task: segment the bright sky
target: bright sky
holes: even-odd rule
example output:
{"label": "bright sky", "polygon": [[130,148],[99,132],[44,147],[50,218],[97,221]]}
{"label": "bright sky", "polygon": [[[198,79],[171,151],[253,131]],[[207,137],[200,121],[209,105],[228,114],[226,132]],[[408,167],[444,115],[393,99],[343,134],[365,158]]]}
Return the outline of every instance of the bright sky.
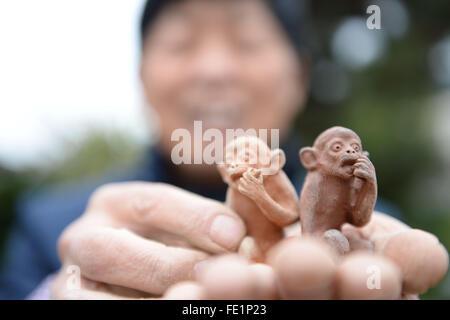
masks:
{"label": "bright sky", "polygon": [[139,53],[138,46],[138,21],[143,1],[138,0],[0,0],[0,162],[15,167],[36,161],[42,153],[51,150],[57,151],[57,137],[77,135],[88,124],[93,124],[97,127],[122,128],[143,139],[145,132],[142,114],[143,105],[137,74]]}

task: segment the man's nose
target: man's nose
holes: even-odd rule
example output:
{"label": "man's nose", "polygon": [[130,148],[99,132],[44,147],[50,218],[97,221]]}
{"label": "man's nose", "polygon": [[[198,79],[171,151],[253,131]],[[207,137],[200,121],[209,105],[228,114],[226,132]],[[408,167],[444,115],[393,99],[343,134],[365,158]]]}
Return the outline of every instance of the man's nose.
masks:
{"label": "man's nose", "polygon": [[348,149],[347,147],[346,153],[349,154],[354,154],[357,152],[353,149],[355,148],[350,147]]}
{"label": "man's nose", "polygon": [[231,83],[236,79],[237,67],[236,59],[233,54],[231,48],[228,48],[225,44],[215,41],[203,45],[196,54],[195,60],[192,65],[192,69],[194,81],[210,87],[213,86],[220,86]]}

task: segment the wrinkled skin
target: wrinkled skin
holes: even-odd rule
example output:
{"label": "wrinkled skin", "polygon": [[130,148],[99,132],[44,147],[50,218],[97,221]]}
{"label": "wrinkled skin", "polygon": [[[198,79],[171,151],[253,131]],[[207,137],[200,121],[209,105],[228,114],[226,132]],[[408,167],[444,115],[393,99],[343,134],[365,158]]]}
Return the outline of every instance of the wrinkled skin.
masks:
{"label": "wrinkled skin", "polygon": [[377,194],[377,186],[375,168],[368,158],[367,153],[363,152],[360,138],[352,130],[341,127],[333,127],[322,133],[315,141],[313,147],[302,148],[300,152],[300,159],[303,165],[308,171],[300,198],[300,219],[302,226],[302,231],[306,234],[322,235],[341,254],[348,252],[354,247],[359,247],[363,245],[368,249],[372,249],[372,243],[359,241],[353,243],[341,233],[341,227],[345,222],[359,227],[363,226],[369,222],[376,202]]}
{"label": "wrinkled skin", "polygon": [[[412,229],[395,219],[380,213],[374,213],[370,222],[365,227],[357,227],[347,224],[342,227],[343,232],[355,238],[373,242],[375,253],[338,256],[319,240],[301,236],[299,225],[288,227],[294,232],[289,239],[282,240],[269,251],[267,262],[263,264],[251,264],[242,257],[226,254],[236,251],[247,233],[244,222],[237,214],[222,204],[168,185],[147,183],[122,183],[103,186],[94,194],[84,215],[65,230],[59,241],[59,253],[63,266],[52,285],[52,297],[56,299],[129,299],[134,298],[157,299],[179,299],[228,298],[232,299],[287,298],[291,299],[326,298],[346,299],[355,298],[414,298],[418,294],[439,283],[447,271],[448,263],[448,254],[436,237],[423,231]],[[366,290],[367,265],[380,265],[382,291]],[[81,288],[74,292],[66,285],[72,276],[67,273],[67,266],[76,264],[81,269]],[[222,218],[218,229],[214,223],[219,216],[230,218],[225,229]],[[356,274],[366,276],[354,278]]]}
{"label": "wrinkled skin", "polygon": [[239,252],[253,261],[264,261],[266,252],[275,244],[283,238],[283,227],[294,223],[298,218],[299,213],[297,196],[293,186],[282,169],[285,162],[284,153],[279,149],[271,151],[265,142],[255,136],[241,136],[230,142],[225,148],[225,163],[218,166],[223,179],[229,186],[227,193],[226,203],[232,210],[240,215],[246,224],[248,235],[241,245]]}
{"label": "wrinkled skin", "polygon": [[[412,229],[395,219],[375,211],[371,220],[365,227],[356,227],[348,224],[342,227],[349,233],[354,233],[354,237],[374,243],[374,252],[358,251],[341,257],[319,238],[297,235],[283,240],[269,251],[267,264],[251,264],[233,254],[210,259],[198,272],[197,281],[180,283],[170,288],[163,297],[169,299],[418,299],[418,294],[439,283],[446,274],[448,266],[448,253],[434,235],[417,229]],[[379,289],[368,287],[370,272],[374,268],[380,273]]]}

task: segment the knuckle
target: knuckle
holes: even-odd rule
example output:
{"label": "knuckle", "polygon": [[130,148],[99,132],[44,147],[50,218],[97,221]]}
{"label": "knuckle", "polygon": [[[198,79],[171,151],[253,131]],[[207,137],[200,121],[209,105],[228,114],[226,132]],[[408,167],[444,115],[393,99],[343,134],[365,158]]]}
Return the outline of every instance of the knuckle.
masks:
{"label": "knuckle", "polygon": [[70,232],[67,231],[69,230],[67,230],[62,233],[57,242],[57,249],[59,257],[62,262],[66,259],[66,255],[69,250],[70,244],[72,242],[72,238]]}
{"label": "knuckle", "polygon": [[76,236],[80,220],[77,220],[71,224],[64,230],[60,236],[57,241],[57,250],[59,257],[62,262],[69,258],[71,245],[76,241]]}
{"label": "knuckle", "polygon": [[97,230],[95,231],[85,232],[84,234],[80,235],[72,242],[71,247],[73,254],[76,258],[76,262],[80,267],[86,276],[96,278],[102,274],[107,273],[110,269],[115,258],[110,256],[110,250],[111,237],[109,233],[104,230]]}
{"label": "knuckle", "polygon": [[108,203],[109,200],[117,195],[120,190],[118,190],[119,188],[119,183],[110,183],[101,186],[95,190],[91,197],[89,201],[88,207],[91,208],[96,208],[105,206],[105,203]]}
{"label": "knuckle", "polygon": [[130,198],[131,204],[131,210],[135,213],[135,217],[139,220],[144,220],[150,223],[152,222],[148,220],[154,218],[155,214],[154,214],[163,202],[163,194],[167,194],[166,190],[155,189],[145,194],[141,193],[137,193]]}
{"label": "knuckle", "polygon": [[104,210],[110,213],[129,211],[129,210],[136,211],[139,213],[148,211],[150,208],[154,207],[155,201],[163,195],[169,193],[173,190],[169,186],[159,183],[129,182],[122,182],[120,183],[114,183],[106,184],[98,188],[93,194],[89,202],[88,207],[91,210]]}
{"label": "knuckle", "polygon": [[145,269],[151,271],[148,274],[148,278],[144,279],[145,287],[151,288],[151,291],[156,294],[162,294],[170,286],[173,275],[173,264],[170,257],[158,254],[156,252],[148,257],[145,262]]}

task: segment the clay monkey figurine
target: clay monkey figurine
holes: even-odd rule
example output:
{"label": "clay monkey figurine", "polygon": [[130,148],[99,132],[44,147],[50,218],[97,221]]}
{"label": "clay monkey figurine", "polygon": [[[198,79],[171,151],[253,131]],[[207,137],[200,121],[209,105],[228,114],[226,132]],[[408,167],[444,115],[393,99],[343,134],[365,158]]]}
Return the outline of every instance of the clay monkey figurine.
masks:
{"label": "clay monkey figurine", "polygon": [[223,179],[228,185],[226,204],[241,216],[246,224],[248,235],[241,243],[239,253],[256,262],[262,262],[265,258],[265,254],[269,248],[283,238],[283,227],[294,223],[299,216],[298,198],[295,189],[282,169],[285,163],[285,155],[281,149],[271,150],[264,141],[254,136],[241,136],[236,138],[226,146],[224,151],[225,159],[224,163],[217,165]]}
{"label": "clay monkey figurine", "polygon": [[370,220],[377,198],[377,185],[375,169],[368,157],[368,153],[363,151],[361,141],[358,135],[350,129],[339,127],[332,127],[318,136],[312,147],[305,147],[300,150],[300,161],[308,171],[300,197],[300,219],[303,233],[323,236],[327,242],[341,254],[357,248],[372,249],[372,244],[364,240],[352,240],[341,233],[341,226],[346,222],[358,227],[366,225]]}

